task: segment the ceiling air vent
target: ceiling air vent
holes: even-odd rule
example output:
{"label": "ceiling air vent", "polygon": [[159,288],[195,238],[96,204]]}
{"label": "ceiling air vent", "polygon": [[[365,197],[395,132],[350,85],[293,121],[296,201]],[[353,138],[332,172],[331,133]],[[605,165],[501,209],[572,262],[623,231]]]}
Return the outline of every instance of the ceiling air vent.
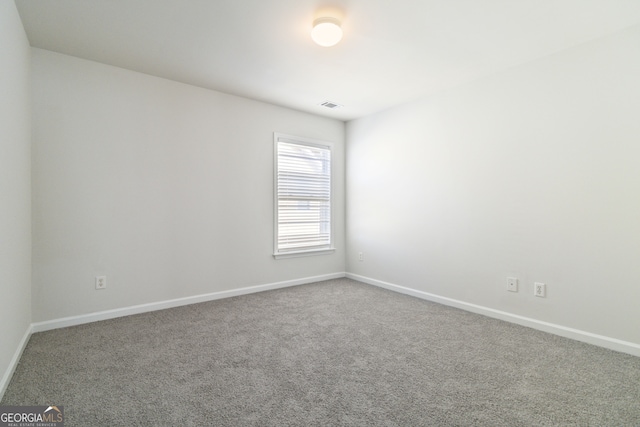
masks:
{"label": "ceiling air vent", "polygon": [[326,101],[320,104],[318,105],[331,109],[336,109],[342,107],[342,105],[330,101]]}

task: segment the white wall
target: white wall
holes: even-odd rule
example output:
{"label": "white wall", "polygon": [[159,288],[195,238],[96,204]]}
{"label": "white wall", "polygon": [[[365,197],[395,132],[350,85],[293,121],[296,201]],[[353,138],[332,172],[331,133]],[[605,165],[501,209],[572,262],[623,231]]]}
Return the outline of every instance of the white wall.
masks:
{"label": "white wall", "polygon": [[[640,344],[640,48],[640,26],[419,101],[347,123],[347,271],[364,277],[619,340]],[[548,295],[543,299],[532,296],[533,281],[546,282]],[[520,293],[510,293],[505,290],[507,275],[520,278]],[[364,252],[364,262],[356,260],[359,251]]]}
{"label": "white wall", "polygon": [[11,370],[12,361],[31,323],[31,198],[30,155],[31,151],[30,114],[30,48],[14,3],[10,1],[1,1],[0,6],[0,99],[0,398],[3,392]]}
{"label": "white wall", "polygon": [[[344,123],[80,59],[33,48],[32,61],[34,109],[33,177],[34,181],[33,262],[33,322],[37,322],[136,305],[344,271]],[[337,251],[331,255],[277,260],[273,259],[273,131],[335,142],[335,230]],[[95,291],[94,276],[107,275],[107,290]]]}

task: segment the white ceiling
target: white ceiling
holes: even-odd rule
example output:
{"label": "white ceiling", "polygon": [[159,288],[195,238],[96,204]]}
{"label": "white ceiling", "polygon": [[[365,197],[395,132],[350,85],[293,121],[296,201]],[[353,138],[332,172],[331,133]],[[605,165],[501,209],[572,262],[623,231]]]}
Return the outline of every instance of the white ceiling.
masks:
{"label": "white ceiling", "polygon": [[[356,118],[503,70],[618,31],[640,23],[640,0],[333,0],[328,3],[343,23],[344,37],[341,43],[331,48],[316,47],[309,35],[314,18],[321,16],[327,4],[318,0],[15,0],[31,45],[37,47],[96,61],[182,82],[344,120]],[[331,110],[317,105],[327,100],[345,105],[341,109]]]}

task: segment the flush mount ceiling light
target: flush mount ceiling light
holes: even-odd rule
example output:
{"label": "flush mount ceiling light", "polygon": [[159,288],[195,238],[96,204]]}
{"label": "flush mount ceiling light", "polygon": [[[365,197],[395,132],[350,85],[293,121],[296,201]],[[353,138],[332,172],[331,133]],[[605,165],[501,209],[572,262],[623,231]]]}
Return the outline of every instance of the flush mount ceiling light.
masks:
{"label": "flush mount ceiling light", "polygon": [[330,47],[335,45],[342,39],[343,33],[339,21],[335,18],[327,17],[323,17],[315,20],[313,24],[313,28],[311,32],[311,36],[315,43],[324,47]]}

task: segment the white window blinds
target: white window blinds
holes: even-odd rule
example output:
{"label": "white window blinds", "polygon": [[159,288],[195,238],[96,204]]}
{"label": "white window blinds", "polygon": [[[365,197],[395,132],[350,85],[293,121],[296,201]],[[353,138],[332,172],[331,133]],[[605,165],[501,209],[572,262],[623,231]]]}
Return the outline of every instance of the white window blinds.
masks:
{"label": "white window blinds", "polygon": [[331,248],[331,146],[294,140],[276,135],[276,233],[275,254],[313,251]]}

